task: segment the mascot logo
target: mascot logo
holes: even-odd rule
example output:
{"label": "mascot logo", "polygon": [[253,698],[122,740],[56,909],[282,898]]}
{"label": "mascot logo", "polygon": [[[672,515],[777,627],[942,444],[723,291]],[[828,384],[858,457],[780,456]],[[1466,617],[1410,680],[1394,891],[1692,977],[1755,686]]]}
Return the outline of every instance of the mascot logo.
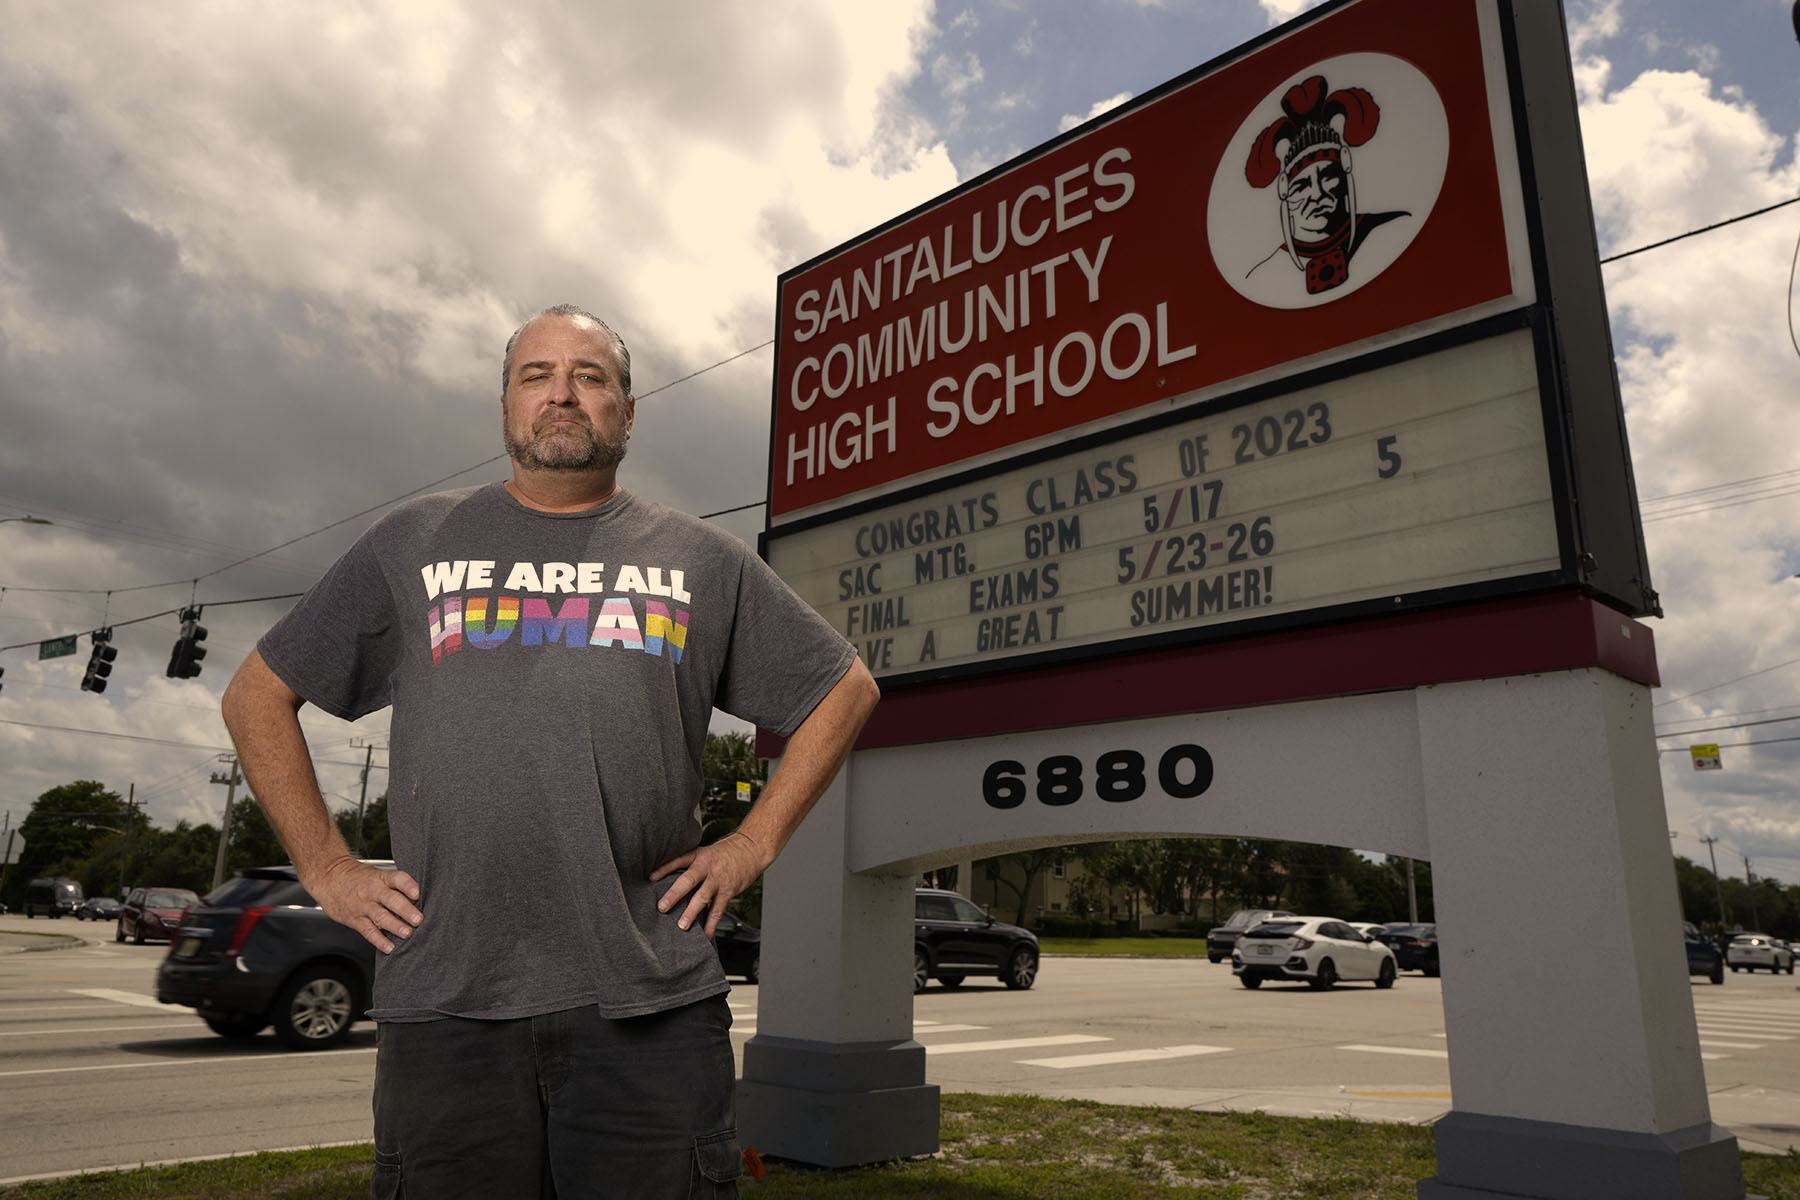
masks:
{"label": "mascot logo", "polygon": [[1327,304],[1353,293],[1399,258],[1429,216],[1442,185],[1448,154],[1447,121],[1435,89],[1416,68],[1390,55],[1358,54],[1319,63],[1272,94],[1244,120],[1215,172],[1208,210],[1208,238],[1216,264],[1235,290],[1261,306],[1289,309]]}

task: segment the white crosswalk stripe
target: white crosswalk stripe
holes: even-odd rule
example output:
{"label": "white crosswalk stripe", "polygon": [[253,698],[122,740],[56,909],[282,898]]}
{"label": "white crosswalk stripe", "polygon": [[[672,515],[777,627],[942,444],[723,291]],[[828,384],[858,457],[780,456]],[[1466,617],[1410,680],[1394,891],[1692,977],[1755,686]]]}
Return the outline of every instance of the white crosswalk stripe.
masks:
{"label": "white crosswalk stripe", "polygon": [[1101,1035],[1063,1035],[986,1041],[953,1043],[926,1046],[927,1056],[1025,1049],[1040,1047],[1111,1041]]}
{"label": "white crosswalk stripe", "polygon": [[1067,1069],[1125,1063],[1155,1061],[1226,1052],[1232,1048],[1197,1044],[1134,1050],[1126,1050],[1047,1058],[1018,1060],[1021,1064],[1056,1069]]}
{"label": "white crosswalk stripe", "polygon": [[1414,1048],[1365,1044],[1349,1044],[1336,1047],[1337,1050],[1445,1059],[1449,1058],[1449,1051],[1443,1050]]}

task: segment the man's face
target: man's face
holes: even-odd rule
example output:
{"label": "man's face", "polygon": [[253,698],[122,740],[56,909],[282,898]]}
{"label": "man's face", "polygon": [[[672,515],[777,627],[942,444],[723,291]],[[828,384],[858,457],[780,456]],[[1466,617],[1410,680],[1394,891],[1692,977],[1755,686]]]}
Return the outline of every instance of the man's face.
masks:
{"label": "man's face", "polygon": [[623,394],[612,340],[602,328],[578,317],[546,316],[532,322],[516,341],[502,405],[504,442],[511,457],[523,468],[578,471],[615,469],[624,457],[633,415],[633,402]]}
{"label": "man's face", "polygon": [[1305,167],[1291,179],[1286,198],[1296,235],[1302,241],[1322,241],[1345,217],[1344,193],[1345,176],[1340,163],[1333,159],[1322,159]]}

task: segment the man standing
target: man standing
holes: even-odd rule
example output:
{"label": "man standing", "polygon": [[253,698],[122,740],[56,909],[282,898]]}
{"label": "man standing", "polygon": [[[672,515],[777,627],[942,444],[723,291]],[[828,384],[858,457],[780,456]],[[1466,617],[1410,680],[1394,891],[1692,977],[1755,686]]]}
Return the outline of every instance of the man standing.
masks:
{"label": "man standing", "polygon": [[[533,316],[509,340],[503,369],[502,428],[514,470],[509,482],[416,498],[381,519],[260,642],[233,679],[222,705],[246,775],[310,893],[330,917],[359,931],[380,951],[372,1012],[380,1031],[375,1097],[376,1197],[734,1195],[738,1166],[726,984],[709,939],[728,902],[770,865],[846,757],[879,692],[853,648],[730,534],[632,495],[616,483],[635,413],[627,348],[600,319],[565,304]],[[305,702],[349,720],[393,704],[388,810],[397,870],[376,870],[353,858],[321,798],[297,715]],[[737,833],[699,847],[702,748],[713,705],[790,737],[781,765]]]}

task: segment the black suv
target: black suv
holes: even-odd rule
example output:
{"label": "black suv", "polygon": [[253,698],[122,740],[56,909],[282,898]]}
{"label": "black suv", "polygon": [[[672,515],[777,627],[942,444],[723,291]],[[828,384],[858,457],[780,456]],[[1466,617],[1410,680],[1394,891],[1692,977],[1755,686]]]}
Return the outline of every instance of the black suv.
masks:
{"label": "black suv", "polygon": [[973,903],[955,892],[920,888],[916,892],[914,993],[923,991],[933,977],[947,987],[959,987],[968,975],[997,976],[1009,989],[1029,989],[1034,983],[1040,962],[1037,936],[1025,928],[998,922]]}
{"label": "black suv", "polygon": [[[343,1041],[355,1021],[364,1019],[371,1000],[376,951],[362,936],[330,919],[300,884],[291,865],[244,870],[189,909],[157,976],[157,999],[195,1008],[214,1032],[229,1038],[250,1038],[272,1024],[281,1041],[293,1049],[324,1049]],[[391,870],[392,861],[370,863]]]}
{"label": "black suv", "polygon": [[1683,929],[1689,975],[1705,975],[1713,985],[1723,984],[1724,980],[1724,953],[1716,943],[1702,936],[1692,923],[1683,921]]}

